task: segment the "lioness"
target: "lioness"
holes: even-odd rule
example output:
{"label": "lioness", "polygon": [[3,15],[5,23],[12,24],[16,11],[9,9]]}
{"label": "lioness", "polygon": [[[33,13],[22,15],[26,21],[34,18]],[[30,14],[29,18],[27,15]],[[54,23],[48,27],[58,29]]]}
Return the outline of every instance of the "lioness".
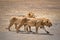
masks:
{"label": "lioness", "polygon": [[[29,31],[31,31],[31,27],[34,27],[34,25],[36,29],[36,33],[38,33],[38,27],[42,28],[44,30],[48,33],[49,33],[45,28],[44,26],[49,27],[53,26],[52,25],[52,23],[49,19],[45,18],[30,18],[30,19],[27,23],[27,24],[29,28]],[[28,29],[28,28],[27,28],[27,29]]]}
{"label": "lioness", "polygon": [[[43,20],[39,20],[36,18],[27,18],[28,22],[27,20],[25,24],[28,25],[28,26],[30,29],[31,32],[31,27],[35,27],[36,29],[36,33],[38,33],[38,28],[44,26],[43,24]],[[17,32],[18,31],[20,26],[17,28]]]}
{"label": "lioness", "polygon": [[31,12],[28,13],[28,14],[24,16],[16,17],[16,16],[11,18],[10,23],[7,29],[10,31],[10,27],[11,29],[12,25],[15,25],[15,30],[17,27],[17,25],[21,25],[20,26],[24,25],[24,22],[26,22],[26,18],[35,18],[35,15]]}

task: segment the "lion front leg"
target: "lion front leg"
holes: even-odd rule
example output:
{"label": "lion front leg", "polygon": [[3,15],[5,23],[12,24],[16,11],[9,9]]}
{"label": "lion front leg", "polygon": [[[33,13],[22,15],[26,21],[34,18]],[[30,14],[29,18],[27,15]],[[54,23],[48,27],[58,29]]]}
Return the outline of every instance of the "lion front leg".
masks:
{"label": "lion front leg", "polygon": [[24,24],[24,31],[26,31],[26,25],[28,24]]}
{"label": "lion front leg", "polygon": [[49,34],[49,32],[44,28],[46,27],[43,27],[43,31],[44,29],[46,33]]}
{"label": "lion front leg", "polygon": [[16,32],[18,33],[20,28],[22,27],[21,23],[17,28],[16,26]]}
{"label": "lion front leg", "polygon": [[33,32],[31,30],[31,26],[27,25],[25,25],[24,28],[24,30],[28,32],[28,31],[31,32]]}
{"label": "lion front leg", "polygon": [[38,33],[38,27],[36,27],[36,33]]}
{"label": "lion front leg", "polygon": [[24,31],[27,32],[28,32],[28,25],[26,23],[24,26]]}
{"label": "lion front leg", "polygon": [[28,26],[25,27],[25,32],[28,32]]}
{"label": "lion front leg", "polygon": [[10,29],[14,23],[10,23],[7,29],[10,31],[12,31]]}
{"label": "lion front leg", "polygon": [[31,30],[31,26],[29,26],[29,32],[33,32]]}

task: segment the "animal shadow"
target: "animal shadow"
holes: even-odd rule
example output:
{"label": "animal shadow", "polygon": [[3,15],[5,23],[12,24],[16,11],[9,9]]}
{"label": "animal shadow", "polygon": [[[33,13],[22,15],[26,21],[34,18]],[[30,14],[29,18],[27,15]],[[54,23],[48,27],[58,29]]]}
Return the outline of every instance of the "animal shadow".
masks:
{"label": "animal shadow", "polygon": [[36,35],[55,35],[50,33],[48,33],[50,34],[46,33],[39,33]]}
{"label": "animal shadow", "polygon": [[42,35],[53,35],[55,34],[47,33],[38,33],[31,31],[31,32],[19,31],[20,34],[31,34]]}

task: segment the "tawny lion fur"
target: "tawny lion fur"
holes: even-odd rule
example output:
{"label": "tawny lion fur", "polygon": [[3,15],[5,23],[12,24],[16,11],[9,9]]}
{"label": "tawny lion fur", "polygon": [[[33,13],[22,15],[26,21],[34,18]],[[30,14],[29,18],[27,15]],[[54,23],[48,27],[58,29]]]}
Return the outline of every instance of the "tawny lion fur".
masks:
{"label": "tawny lion fur", "polygon": [[26,18],[32,18],[33,17],[34,18],[35,17],[34,14],[29,12],[26,16],[16,17],[16,16],[11,18],[10,23],[8,27],[9,32],[11,30],[9,29],[13,26],[11,25],[15,25],[15,29],[19,30],[18,29],[20,28],[17,28],[17,25],[21,26],[24,25],[25,21],[26,23]]}
{"label": "tawny lion fur", "polygon": [[[23,24],[25,28],[26,27],[25,29],[27,29],[29,26],[29,31],[31,31],[31,27],[33,27],[33,25],[36,29],[36,34],[38,31],[39,26],[40,28],[44,28],[44,26],[50,27],[51,25],[52,27],[52,21],[51,23],[50,19],[44,18],[35,18],[34,14],[28,13],[26,16],[22,17],[12,17],[10,21],[10,23],[8,27],[9,30],[9,32],[11,27],[14,23],[16,31],[18,32],[19,28],[22,27]],[[28,26],[27,28],[26,26],[27,24]],[[47,31],[46,29],[45,31]],[[18,26],[17,27],[17,25],[18,25]]]}
{"label": "tawny lion fur", "polygon": [[29,18],[29,21],[27,21],[27,25],[29,26],[29,31],[31,31],[31,27],[35,27],[36,28],[36,32],[37,34],[38,30],[39,27],[45,29],[46,32],[48,33],[48,32],[44,27],[44,26],[51,27],[52,25],[52,23],[49,19],[45,18]]}

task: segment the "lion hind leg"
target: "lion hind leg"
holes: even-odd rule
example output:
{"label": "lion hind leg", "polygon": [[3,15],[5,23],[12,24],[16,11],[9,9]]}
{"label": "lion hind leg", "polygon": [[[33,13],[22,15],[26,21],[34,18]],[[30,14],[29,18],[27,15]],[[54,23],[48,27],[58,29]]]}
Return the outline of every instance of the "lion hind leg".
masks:
{"label": "lion hind leg", "polygon": [[27,32],[28,32],[28,25],[26,23],[24,26],[24,31]]}
{"label": "lion hind leg", "polygon": [[13,23],[10,23],[7,29],[10,31],[11,31],[10,28],[12,27]]}

